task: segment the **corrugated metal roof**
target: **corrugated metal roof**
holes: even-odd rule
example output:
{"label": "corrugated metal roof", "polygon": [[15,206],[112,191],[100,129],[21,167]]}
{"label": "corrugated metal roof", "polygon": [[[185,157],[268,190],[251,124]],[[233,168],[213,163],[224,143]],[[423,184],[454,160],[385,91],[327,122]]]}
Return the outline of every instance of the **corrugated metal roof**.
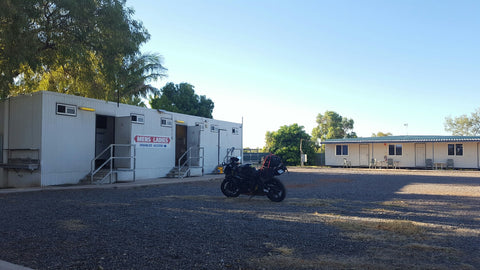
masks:
{"label": "corrugated metal roof", "polygon": [[322,141],[322,144],[330,144],[351,143],[353,144],[358,143],[410,143],[433,142],[480,142],[480,136],[425,136],[408,135],[404,136],[395,136],[373,137],[345,138],[343,139],[329,139],[325,141]]}

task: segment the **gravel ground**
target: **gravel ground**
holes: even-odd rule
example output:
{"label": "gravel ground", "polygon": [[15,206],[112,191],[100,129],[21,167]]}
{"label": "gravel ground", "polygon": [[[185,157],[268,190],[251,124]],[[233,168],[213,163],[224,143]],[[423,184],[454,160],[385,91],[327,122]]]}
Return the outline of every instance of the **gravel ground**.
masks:
{"label": "gravel ground", "polygon": [[406,269],[480,269],[480,173],[469,171],[437,171],[342,169],[310,169],[294,168],[280,178],[287,187],[287,198],[281,203],[270,202],[266,197],[253,197],[225,198],[220,191],[220,180],[130,188],[106,189],[79,189],[0,194],[0,259],[36,269]]}

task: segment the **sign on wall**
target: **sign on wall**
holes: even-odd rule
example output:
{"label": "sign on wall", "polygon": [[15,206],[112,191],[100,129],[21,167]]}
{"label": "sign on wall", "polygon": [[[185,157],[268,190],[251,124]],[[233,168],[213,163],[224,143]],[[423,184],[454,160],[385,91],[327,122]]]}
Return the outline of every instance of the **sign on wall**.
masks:
{"label": "sign on wall", "polygon": [[170,138],[166,136],[160,136],[140,135],[136,135],[134,138],[135,143],[138,147],[149,148],[166,148],[170,146]]}

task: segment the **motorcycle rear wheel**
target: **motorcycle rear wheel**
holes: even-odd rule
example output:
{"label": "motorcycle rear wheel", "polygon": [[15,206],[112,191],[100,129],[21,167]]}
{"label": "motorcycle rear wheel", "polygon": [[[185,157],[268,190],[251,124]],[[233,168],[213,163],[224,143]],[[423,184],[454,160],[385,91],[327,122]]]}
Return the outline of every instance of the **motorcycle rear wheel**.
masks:
{"label": "motorcycle rear wheel", "polygon": [[238,197],[240,194],[240,190],[239,188],[232,179],[228,178],[225,178],[221,184],[221,190],[223,194],[227,197]]}
{"label": "motorcycle rear wheel", "polygon": [[279,202],[283,201],[286,196],[286,190],[282,182],[274,178],[275,179],[270,180],[265,183],[265,186],[268,191],[266,195],[271,201],[275,202]]}

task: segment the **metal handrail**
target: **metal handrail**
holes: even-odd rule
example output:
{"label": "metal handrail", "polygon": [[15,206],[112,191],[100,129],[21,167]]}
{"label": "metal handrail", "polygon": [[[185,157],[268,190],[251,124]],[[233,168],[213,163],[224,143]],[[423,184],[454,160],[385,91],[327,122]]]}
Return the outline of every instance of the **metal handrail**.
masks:
{"label": "metal handrail", "polygon": [[[185,175],[190,170],[187,170],[184,174],[180,174],[183,168],[187,167],[187,163],[189,168],[190,167],[192,159],[197,158],[202,161],[201,164],[202,171],[202,175],[203,175],[204,161],[204,148],[202,147],[190,147],[178,160],[178,178],[183,178]],[[193,157],[191,156],[192,150],[197,150],[198,148],[199,153],[198,157]],[[181,161],[187,154],[189,155],[185,162],[181,163]],[[200,156],[200,150],[202,154]]]}
{"label": "metal handrail", "polygon": [[[114,172],[118,172],[118,170],[114,170],[113,165],[113,161],[116,159],[130,159],[130,165],[133,158],[133,169],[129,169],[133,172],[133,181],[135,181],[136,175],[135,176],[136,166],[136,144],[111,144],[99,154],[91,161],[91,170],[90,177],[91,183],[93,183],[94,175],[104,168],[108,164],[110,164],[109,171],[99,182],[101,182],[108,176],[110,176],[110,184],[111,182],[111,176]],[[114,147],[133,147],[133,156],[131,151],[130,156],[118,157],[114,156]],[[109,149],[110,153],[110,157],[104,162],[95,170],[95,164],[97,159],[104,155]]]}
{"label": "metal handrail", "polygon": [[[230,147],[232,148],[227,148],[227,152],[226,156],[225,156],[223,161],[224,163],[228,163],[231,157],[238,157],[238,154],[237,156],[233,155],[234,150],[239,152],[239,155],[241,155],[243,154],[242,149],[237,149],[234,147]],[[244,163],[243,159],[242,161],[241,159],[241,163]]]}

